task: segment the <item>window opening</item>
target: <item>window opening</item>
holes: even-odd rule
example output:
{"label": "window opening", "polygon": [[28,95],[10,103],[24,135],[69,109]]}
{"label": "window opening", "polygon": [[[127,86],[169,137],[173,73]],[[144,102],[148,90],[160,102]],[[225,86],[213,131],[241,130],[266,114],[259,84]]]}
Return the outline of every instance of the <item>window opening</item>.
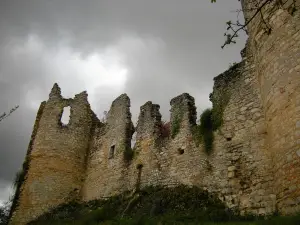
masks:
{"label": "window opening", "polygon": [[136,138],[137,132],[135,131],[132,136],[131,141],[131,148],[133,149],[135,145],[136,141]]}
{"label": "window opening", "polygon": [[109,159],[112,159],[114,157],[115,149],[115,145],[112,145],[110,148],[109,155]]}
{"label": "window opening", "polygon": [[61,117],[61,121],[62,125],[66,126],[67,125],[69,124],[70,120],[70,112],[71,108],[72,107],[68,106],[63,108],[63,112]]}
{"label": "window opening", "polygon": [[179,155],[185,154],[184,153],[184,149],[180,148],[177,150]]}

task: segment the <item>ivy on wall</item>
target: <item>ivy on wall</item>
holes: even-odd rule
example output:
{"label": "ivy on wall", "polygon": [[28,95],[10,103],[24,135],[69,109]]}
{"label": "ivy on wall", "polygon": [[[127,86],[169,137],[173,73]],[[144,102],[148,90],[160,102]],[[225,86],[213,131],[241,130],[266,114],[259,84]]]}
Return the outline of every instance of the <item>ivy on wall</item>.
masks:
{"label": "ivy on wall", "polygon": [[123,153],[124,155],[124,160],[127,161],[131,161],[134,157],[134,152],[132,148],[128,147],[126,147]]}
{"label": "ivy on wall", "polygon": [[195,126],[193,131],[194,135],[194,138],[196,142],[196,146],[200,144],[200,142],[204,144],[204,148],[207,154],[210,154],[213,148],[214,135],[213,132],[213,126],[212,109],[207,109],[201,114],[200,119],[200,124]]}
{"label": "ivy on wall", "polygon": [[123,153],[123,157],[125,161],[125,162],[129,162],[133,159],[135,154],[133,153],[135,153],[133,149],[129,146],[125,144],[121,144],[120,147],[120,148]]}
{"label": "ivy on wall", "polygon": [[193,129],[194,141],[195,139],[196,146],[199,146],[200,142],[201,143],[205,144],[204,145],[205,150],[209,155],[213,149],[214,135],[214,131],[218,130],[222,125],[223,123],[223,115],[230,98],[229,94],[225,91],[223,91],[218,100],[218,101],[213,102],[213,107],[212,109],[208,108],[209,109],[204,110],[200,117],[200,124],[195,126]]}
{"label": "ivy on wall", "polygon": [[196,145],[199,146],[200,142],[204,144],[205,151],[209,154],[213,150],[214,132],[218,130],[223,124],[224,112],[228,104],[231,97],[231,91],[230,84],[234,84],[234,83],[242,73],[241,74],[240,70],[243,66],[243,62],[239,63],[235,63],[230,69],[219,75],[218,77],[214,78],[215,82],[213,94],[212,92],[209,97],[213,105],[212,109],[207,109],[201,114],[200,119],[200,124],[195,126],[193,129],[193,134]]}
{"label": "ivy on wall", "polygon": [[209,98],[212,103],[213,107],[212,108],[212,112],[213,130],[215,131],[219,129],[223,124],[223,116],[225,109],[227,106],[231,97],[232,88],[231,87],[232,85],[235,86],[235,82],[240,79],[243,73],[242,73],[244,66],[245,61],[243,61],[239,63],[236,63],[228,70],[221,74],[217,77],[214,78],[215,83],[214,85],[214,89],[213,93],[210,94]]}

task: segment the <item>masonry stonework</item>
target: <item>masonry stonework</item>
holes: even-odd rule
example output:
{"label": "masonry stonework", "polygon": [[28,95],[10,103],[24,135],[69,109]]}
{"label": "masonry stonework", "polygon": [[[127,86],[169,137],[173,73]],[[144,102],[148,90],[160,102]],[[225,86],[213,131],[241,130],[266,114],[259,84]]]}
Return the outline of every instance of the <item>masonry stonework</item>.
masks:
{"label": "masonry stonework", "polygon": [[[274,169],[274,181],[273,186],[277,199],[278,209],[287,213],[291,213],[300,210],[299,204],[300,200],[299,196],[300,192],[300,164],[299,151],[300,147],[299,134],[299,107],[300,85],[300,18],[299,10],[300,0],[294,1],[285,1],[285,5],[279,5],[275,2],[264,9],[265,20],[271,29],[270,34],[267,34],[264,29],[265,25],[260,18],[255,19],[248,27],[249,33],[249,46],[255,54],[253,62],[256,66],[255,74],[259,83],[259,87],[263,104],[263,110],[265,117],[267,133],[266,140],[266,147],[273,163]],[[249,8],[252,2],[244,0],[243,5],[244,9]],[[294,12],[291,10],[294,6],[294,2],[298,9]],[[246,18],[251,18],[251,12],[245,14]]]}
{"label": "masonry stonework", "polygon": [[[20,218],[18,220],[20,224],[31,219],[64,202],[80,199],[79,193],[84,176],[84,164],[90,137],[90,132],[92,121],[92,113],[87,98],[87,94],[84,92],[76,95],[74,99],[63,99],[60,94],[60,89],[56,83],[49,96],[49,100],[45,104],[42,114],[40,117],[39,126],[35,136],[31,152],[29,156],[29,167],[25,181],[21,188],[20,193],[19,203],[17,208],[13,215],[13,222],[15,216]],[[69,125],[65,126],[59,121],[65,106],[71,106],[71,119]]]}
{"label": "masonry stonework", "polygon": [[[249,38],[245,48],[241,53],[243,60],[215,78],[213,91],[210,97],[213,107],[213,118],[220,126],[214,133],[213,151],[209,154],[205,152],[203,142],[197,142],[194,131],[196,126],[197,115],[194,98],[185,92],[170,101],[170,135],[164,135],[159,106],[150,101],[141,106],[137,126],[132,125],[129,98],[125,93],[114,100],[104,122],[100,122],[90,108],[86,92],[76,95],[74,99],[64,99],[60,94],[60,89],[56,83],[49,96],[49,100],[43,103],[39,112],[28,152],[29,166],[25,179],[20,188],[16,206],[12,214],[11,224],[26,224],[51,208],[69,201],[87,201],[111,196],[126,191],[134,191],[149,185],[173,186],[178,184],[195,185],[214,193],[231,208],[237,209],[242,213],[271,214],[277,211],[288,214],[300,211],[300,58],[299,11],[291,15],[287,7],[277,8],[268,8],[269,21],[273,31],[269,34],[264,34],[259,20],[255,20],[248,26]],[[67,106],[72,107],[69,125],[60,124],[62,109]],[[134,132],[137,132],[135,145],[131,150],[131,139]],[[251,1],[243,0],[242,4],[245,10]],[[246,19],[250,17],[250,13],[245,13]]]}

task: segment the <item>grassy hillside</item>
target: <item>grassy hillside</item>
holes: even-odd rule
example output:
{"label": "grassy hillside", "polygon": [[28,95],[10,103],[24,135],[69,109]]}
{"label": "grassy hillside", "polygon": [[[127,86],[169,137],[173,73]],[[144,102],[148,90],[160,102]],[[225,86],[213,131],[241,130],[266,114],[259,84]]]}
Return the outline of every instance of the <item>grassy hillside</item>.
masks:
{"label": "grassy hillside", "polygon": [[243,218],[235,215],[232,211],[226,208],[225,205],[214,196],[203,190],[196,187],[179,186],[174,188],[150,187],[144,189],[136,193],[125,193],[110,198],[106,200],[97,200],[84,203],[71,203],[62,205],[42,216],[35,221],[31,222],[30,225],[45,225],[50,224],[57,225],[61,224],[90,225],[102,224],[106,225],[121,224],[135,225],[142,224],[148,225],[161,224],[199,224],[208,225],[212,224],[243,225],[300,225],[300,217],[277,217],[267,220],[260,220],[257,218],[249,216]]}

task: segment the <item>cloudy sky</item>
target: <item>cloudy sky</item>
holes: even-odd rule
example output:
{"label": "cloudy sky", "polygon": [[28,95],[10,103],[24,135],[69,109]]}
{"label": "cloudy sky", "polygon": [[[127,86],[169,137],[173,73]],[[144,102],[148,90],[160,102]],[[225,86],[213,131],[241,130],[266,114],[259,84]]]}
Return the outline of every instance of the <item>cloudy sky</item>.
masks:
{"label": "cloudy sky", "polygon": [[82,0],[0,0],[0,114],[17,105],[21,107],[9,117],[0,123],[0,201],[8,198],[10,187],[16,171],[20,168],[26,152],[37,110],[41,101],[47,100],[49,92],[55,81],[59,83],[64,97],[71,97],[84,90],[88,91],[90,104],[95,113],[101,117],[104,110],[108,110],[112,101],[122,93],[127,93],[131,99],[131,111],[135,122],[138,115],[139,107],[149,100],[161,105],[161,112],[165,120],[169,119],[169,100],[185,91],[195,97],[198,112],[210,106],[208,95],[212,90],[213,78],[228,68],[229,64],[240,60],[240,52],[245,42],[245,37],[241,37],[238,43],[223,50],[219,47],[224,43],[225,22],[231,19],[235,20],[237,15],[233,11],[241,7],[238,0],[220,0],[211,5],[210,0]]}

